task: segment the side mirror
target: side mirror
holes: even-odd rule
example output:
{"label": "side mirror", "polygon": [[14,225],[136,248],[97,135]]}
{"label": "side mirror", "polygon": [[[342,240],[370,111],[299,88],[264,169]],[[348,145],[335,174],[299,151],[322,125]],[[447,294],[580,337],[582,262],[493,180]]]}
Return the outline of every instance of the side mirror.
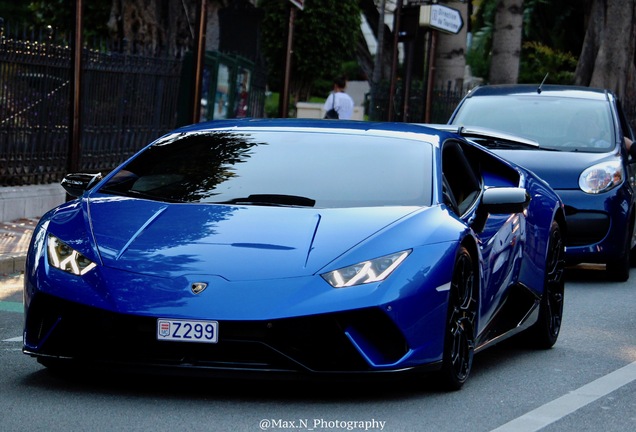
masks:
{"label": "side mirror", "polygon": [[504,187],[487,188],[483,193],[481,201],[481,209],[487,213],[492,214],[510,214],[523,212],[529,205],[531,198],[524,188]]}
{"label": "side mirror", "polygon": [[94,174],[80,173],[72,173],[66,175],[61,182],[61,185],[70,196],[79,197],[103,178],[101,173]]}

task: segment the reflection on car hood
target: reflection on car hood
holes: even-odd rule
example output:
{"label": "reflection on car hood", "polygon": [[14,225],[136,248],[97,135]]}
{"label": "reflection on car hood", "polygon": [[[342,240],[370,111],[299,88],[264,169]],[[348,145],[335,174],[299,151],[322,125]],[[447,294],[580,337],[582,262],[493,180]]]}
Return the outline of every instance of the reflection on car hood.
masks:
{"label": "reflection on car hood", "polygon": [[565,152],[526,150],[500,150],[492,149],[492,151],[505,159],[524,167],[532,171],[549,183],[553,189],[580,189],[578,184],[580,174],[587,168],[598,163],[608,160],[613,160],[616,156],[612,153],[597,153]]}
{"label": "reflection on car hood", "polygon": [[171,204],[118,197],[92,200],[90,204],[91,224],[97,247],[105,266],[133,272],[163,276],[173,276],[177,274],[214,274],[229,280],[250,280],[311,275],[357,244],[388,225],[414,211],[418,207],[400,207],[323,209],[249,206],[187,204]]}

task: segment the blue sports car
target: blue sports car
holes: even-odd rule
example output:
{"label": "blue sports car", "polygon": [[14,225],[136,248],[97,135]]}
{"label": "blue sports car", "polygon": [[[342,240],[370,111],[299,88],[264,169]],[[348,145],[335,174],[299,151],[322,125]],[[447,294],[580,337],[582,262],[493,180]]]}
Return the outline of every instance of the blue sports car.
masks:
{"label": "blue sports car", "polygon": [[23,351],[51,369],[80,365],[220,374],[307,376],[336,376],[437,371],[432,375],[450,389],[459,389],[469,376],[474,353],[521,332],[535,346],[548,349],[556,342],[561,324],[564,289],[564,206],[544,180],[455,134],[418,125],[325,120],[245,119],[220,121],[184,127],[156,140],[109,174],[69,174],[62,183],[74,199],[43,215],[32,237],[25,273],[25,322]]}

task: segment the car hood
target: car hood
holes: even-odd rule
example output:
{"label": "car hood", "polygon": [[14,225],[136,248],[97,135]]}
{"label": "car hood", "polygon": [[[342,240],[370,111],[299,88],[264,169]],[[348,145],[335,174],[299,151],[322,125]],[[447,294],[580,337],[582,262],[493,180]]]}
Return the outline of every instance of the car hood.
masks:
{"label": "car hood", "polygon": [[563,189],[579,189],[579,178],[582,172],[589,167],[601,162],[618,158],[614,153],[587,153],[532,150],[508,150],[490,149],[495,153],[503,158],[532,171],[549,183],[552,188],[556,190]]}
{"label": "car hood", "polygon": [[104,198],[91,200],[88,207],[89,221],[97,250],[104,266],[145,274],[170,277],[180,274],[201,274],[214,275],[233,281],[305,276],[315,273],[326,265],[375,233],[420,208],[416,207],[397,207],[329,209],[189,204],[171,204],[135,199]]}

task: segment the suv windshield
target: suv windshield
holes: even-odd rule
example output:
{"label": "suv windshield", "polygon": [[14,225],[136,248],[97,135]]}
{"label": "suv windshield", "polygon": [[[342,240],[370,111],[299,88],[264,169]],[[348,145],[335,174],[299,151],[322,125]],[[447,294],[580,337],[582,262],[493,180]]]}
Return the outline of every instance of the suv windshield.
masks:
{"label": "suv windshield", "polygon": [[430,206],[432,191],[432,145],[423,141],[362,134],[262,130],[241,132],[217,131],[195,132],[171,135],[151,146],[127,164],[99,190],[104,193],[173,202],[195,202],[252,205],[275,205],[329,207],[348,207],[405,205]]}
{"label": "suv windshield", "polygon": [[606,152],[613,148],[616,139],[608,103],[604,101],[553,97],[542,95],[476,96],[466,99],[453,120],[452,124],[464,126],[477,126],[499,130],[537,141],[541,148],[554,150],[592,152]]}

